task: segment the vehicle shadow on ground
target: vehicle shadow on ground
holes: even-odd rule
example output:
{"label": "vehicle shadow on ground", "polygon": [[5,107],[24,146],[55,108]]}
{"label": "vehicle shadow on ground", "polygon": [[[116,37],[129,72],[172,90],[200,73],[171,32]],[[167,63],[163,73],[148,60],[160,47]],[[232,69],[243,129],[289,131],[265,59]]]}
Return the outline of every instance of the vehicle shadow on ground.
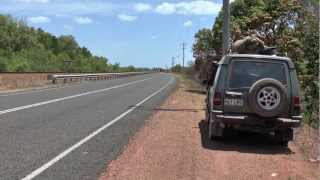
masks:
{"label": "vehicle shadow on ground", "polygon": [[200,128],[202,146],[207,149],[215,150],[228,151],[235,151],[244,153],[267,154],[291,154],[295,153],[288,148],[289,147],[284,147],[277,144],[275,142],[272,135],[264,134],[240,132],[233,131],[231,135],[221,140],[209,140],[208,133],[208,126],[207,121],[201,120],[199,123],[199,130]]}
{"label": "vehicle shadow on ground", "polygon": [[207,94],[207,92],[203,90],[195,89],[188,89],[184,91],[186,91],[186,92],[198,94],[205,95]]}
{"label": "vehicle shadow on ground", "polygon": [[206,109],[202,108],[197,108],[199,109],[195,108],[162,108],[156,107],[140,106],[129,106],[129,108],[136,107],[135,111],[136,110],[149,111],[169,111],[176,112],[180,111],[185,112],[196,112],[203,111]]}

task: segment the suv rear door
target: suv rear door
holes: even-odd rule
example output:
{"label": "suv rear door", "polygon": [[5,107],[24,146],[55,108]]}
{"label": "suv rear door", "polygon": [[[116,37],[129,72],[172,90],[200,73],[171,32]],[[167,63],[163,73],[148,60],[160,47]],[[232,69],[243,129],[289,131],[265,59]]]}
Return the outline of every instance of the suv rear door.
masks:
{"label": "suv rear door", "polygon": [[232,58],[231,63],[228,70],[228,75],[224,97],[224,112],[229,113],[253,113],[249,107],[248,98],[249,91],[252,85],[257,81],[264,78],[272,78],[277,80],[281,82],[286,86],[289,81],[288,78],[288,67],[285,62],[270,60],[266,59],[244,58]]}

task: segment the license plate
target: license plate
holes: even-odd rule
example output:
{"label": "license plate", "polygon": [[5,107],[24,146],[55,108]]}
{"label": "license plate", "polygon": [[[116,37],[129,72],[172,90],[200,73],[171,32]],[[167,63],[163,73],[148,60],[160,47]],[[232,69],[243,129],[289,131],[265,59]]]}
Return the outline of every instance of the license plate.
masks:
{"label": "license plate", "polygon": [[225,99],[224,102],[225,105],[234,106],[243,106],[243,99],[227,98],[229,99]]}

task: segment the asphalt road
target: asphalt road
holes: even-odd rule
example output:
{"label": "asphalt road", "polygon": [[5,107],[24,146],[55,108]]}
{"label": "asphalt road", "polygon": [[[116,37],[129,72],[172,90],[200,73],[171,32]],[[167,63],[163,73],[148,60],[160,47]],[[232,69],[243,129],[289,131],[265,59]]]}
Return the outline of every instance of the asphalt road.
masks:
{"label": "asphalt road", "polygon": [[74,86],[38,91],[33,91],[0,95],[0,179],[39,179],[70,180],[97,179],[110,161],[116,158],[132,136],[143,124],[152,111],[138,109],[139,105],[155,107],[165,99],[176,86],[176,80],[172,75],[156,73],[156,74],[142,75],[115,80],[105,81],[89,82]]}

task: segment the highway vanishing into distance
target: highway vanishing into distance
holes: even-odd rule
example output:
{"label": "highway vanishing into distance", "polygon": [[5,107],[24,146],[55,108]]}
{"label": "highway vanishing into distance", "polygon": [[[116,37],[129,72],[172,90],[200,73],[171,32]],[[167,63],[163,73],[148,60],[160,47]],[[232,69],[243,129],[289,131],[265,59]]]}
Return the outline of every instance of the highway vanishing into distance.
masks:
{"label": "highway vanishing into distance", "polygon": [[145,121],[151,114],[154,108],[162,102],[176,86],[176,79],[169,74],[155,73],[130,77],[114,80],[105,81],[87,82],[77,85],[53,89],[30,91],[20,93],[0,94],[0,179],[50,179],[54,180],[91,179],[97,179],[105,169],[107,164],[119,154],[135,132],[142,127]]}

